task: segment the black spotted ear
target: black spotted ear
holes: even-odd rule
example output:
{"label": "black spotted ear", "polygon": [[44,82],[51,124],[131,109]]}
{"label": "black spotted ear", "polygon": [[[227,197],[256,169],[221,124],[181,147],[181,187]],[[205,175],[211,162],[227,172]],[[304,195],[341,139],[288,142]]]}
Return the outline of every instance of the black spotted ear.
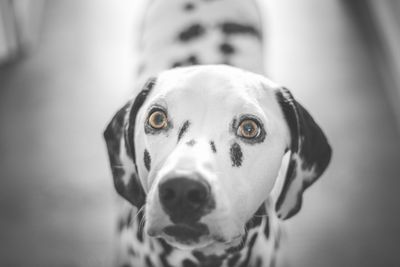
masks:
{"label": "black spotted ear", "polygon": [[288,168],[281,192],[277,200],[275,208],[279,218],[283,219],[287,219],[293,216],[300,210],[302,203],[302,193],[319,178],[327,167],[330,161],[332,151],[326,137],[321,129],[316,123],[306,109],[301,106],[293,97],[289,90],[285,88],[281,88],[276,93],[277,98],[283,112],[289,128],[291,137],[291,143],[289,147],[291,153]]}
{"label": "black spotted ear", "polygon": [[104,136],[108,150],[108,154],[114,182],[114,186],[119,194],[131,203],[137,207],[144,206],[146,195],[139,179],[138,174],[135,157],[135,148],[134,141],[135,123],[138,112],[155,84],[155,78],[150,78],[142,90],[133,101],[130,101],[116,113],[104,132]]}

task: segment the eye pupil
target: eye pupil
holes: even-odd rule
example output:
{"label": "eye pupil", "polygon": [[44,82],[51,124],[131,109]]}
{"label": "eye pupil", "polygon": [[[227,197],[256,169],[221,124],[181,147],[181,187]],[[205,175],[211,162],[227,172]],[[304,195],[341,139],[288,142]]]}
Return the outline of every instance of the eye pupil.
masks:
{"label": "eye pupil", "polygon": [[244,131],[248,133],[252,133],[250,132],[254,131],[254,128],[252,124],[248,123],[246,123],[243,128],[244,128]]}
{"label": "eye pupil", "polygon": [[158,125],[163,123],[164,119],[164,116],[160,114],[156,114],[155,116],[155,120],[154,118],[156,124],[158,124]]}

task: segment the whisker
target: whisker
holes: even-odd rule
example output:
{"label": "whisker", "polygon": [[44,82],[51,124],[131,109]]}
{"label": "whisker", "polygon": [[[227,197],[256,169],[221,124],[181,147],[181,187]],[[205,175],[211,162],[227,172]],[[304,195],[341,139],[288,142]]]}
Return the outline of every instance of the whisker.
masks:
{"label": "whisker", "polygon": [[255,215],[252,217],[260,217],[261,218],[268,217],[268,215],[266,214],[264,215]]}
{"label": "whisker", "polygon": [[140,222],[139,225],[139,230],[144,230],[145,220],[145,215],[142,216],[144,217],[142,217]]}
{"label": "whisker", "polygon": [[[136,221],[140,215],[145,215],[143,214],[144,210],[144,205],[142,208],[137,211],[135,216],[134,221]],[[142,220],[142,219],[143,218],[139,219]]]}
{"label": "whisker", "polygon": [[140,229],[138,230],[143,230],[145,222],[145,216],[144,209],[145,211],[145,206],[143,205],[137,212],[135,218],[135,222],[140,214],[141,215],[143,216],[140,219],[138,228]]}
{"label": "whisker", "polygon": [[143,205],[136,213],[136,217],[135,218],[142,212],[144,211],[145,206]]}

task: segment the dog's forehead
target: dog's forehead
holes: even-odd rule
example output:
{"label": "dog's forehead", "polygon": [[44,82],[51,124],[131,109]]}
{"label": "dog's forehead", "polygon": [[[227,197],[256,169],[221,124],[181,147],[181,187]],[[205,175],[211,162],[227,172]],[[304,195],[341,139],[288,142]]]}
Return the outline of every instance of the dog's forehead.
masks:
{"label": "dog's forehead", "polygon": [[260,109],[260,102],[263,102],[263,107],[272,108],[276,108],[276,100],[273,92],[278,86],[259,75],[236,68],[223,65],[209,65],[207,66],[197,66],[173,69],[161,73],[158,78],[154,93],[151,98],[155,101],[159,100],[164,101],[168,104],[178,105],[182,110],[186,105],[193,108],[198,107],[209,108],[220,107],[227,111],[236,111],[239,109],[244,112],[256,109]]}

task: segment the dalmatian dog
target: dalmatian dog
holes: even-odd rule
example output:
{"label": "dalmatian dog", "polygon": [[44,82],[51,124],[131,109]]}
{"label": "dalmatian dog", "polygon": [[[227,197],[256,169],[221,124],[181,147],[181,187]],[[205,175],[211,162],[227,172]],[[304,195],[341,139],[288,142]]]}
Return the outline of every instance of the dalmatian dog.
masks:
{"label": "dalmatian dog", "polygon": [[116,113],[104,132],[115,188],[124,201],[118,229],[118,266],[206,267],[233,266],[276,266],[281,234],[280,225],[301,210],[303,192],[319,178],[330,162],[331,149],[323,132],[307,111],[294,98],[289,90],[264,77],[262,21],[257,4],[251,0],[152,0],[147,3],[143,20],[139,47],[141,56],[134,96]]}

